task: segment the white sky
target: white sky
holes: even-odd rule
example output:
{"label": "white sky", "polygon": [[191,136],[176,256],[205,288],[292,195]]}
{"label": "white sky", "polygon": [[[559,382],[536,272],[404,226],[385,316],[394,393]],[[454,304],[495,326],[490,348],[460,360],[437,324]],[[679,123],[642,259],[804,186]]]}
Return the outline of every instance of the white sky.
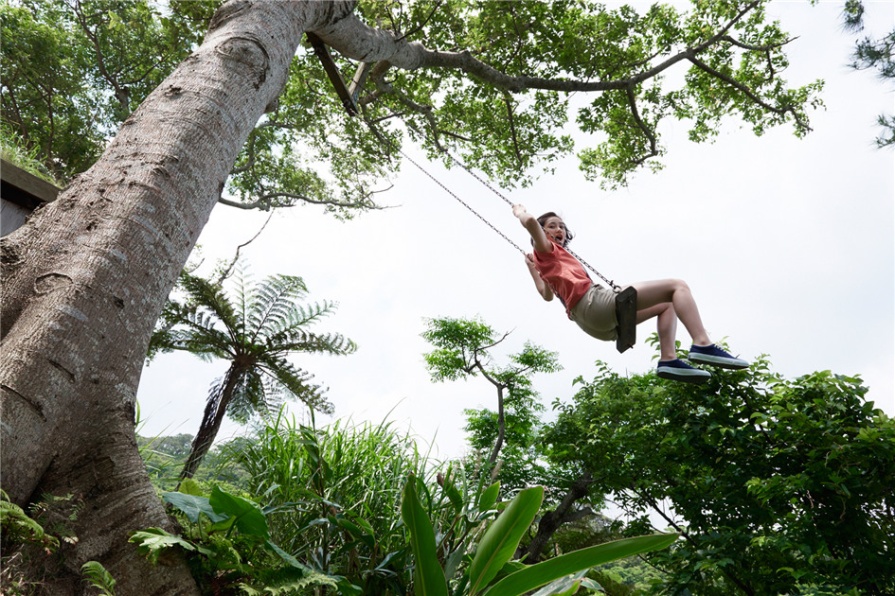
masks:
{"label": "white sky", "polygon": [[[534,213],[557,210],[577,235],[571,246],[583,258],[617,282],[679,277],[690,284],[712,339],[726,339],[734,352],[748,359],[768,353],[774,370],[790,378],[820,370],[863,377],[877,406],[894,416],[893,375],[895,360],[895,155],[873,147],[878,113],[895,111],[892,84],[846,67],[855,35],[841,32],[838,3],[785,2],[769,9],[798,40],[791,44],[790,84],[804,84],[823,77],[826,110],[812,113],[813,132],[804,140],[795,139],[789,126],[759,137],[730,121],[714,145],[690,144],[683,123],[667,123],[662,131],[668,151],[662,173],[639,172],[626,189],[609,193],[583,180],[573,157],[529,189],[507,193]],[[310,300],[338,300],[338,311],[313,330],[340,332],[358,342],[358,352],[346,357],[298,355],[292,359],[327,387],[338,418],[378,422],[386,418],[434,447],[436,457],[456,457],[464,452],[464,408],[495,407],[495,392],[485,380],[432,384],[421,355],[431,348],[421,337],[427,317],[478,317],[499,332],[513,331],[504,344],[508,353],[518,351],[526,340],[558,352],[563,372],[535,377],[535,385],[547,407],[556,398],[571,400],[574,377],[593,378],[597,359],[621,373],[642,373],[654,367],[654,349],[643,343],[620,356],[611,344],[589,338],[567,319],[559,302],[544,303],[536,292],[519,253],[407,162],[382,202],[400,207],[366,214],[342,223],[309,206],[279,211],[259,239],[243,252],[256,280],[275,273],[300,275],[310,288]],[[143,436],[197,432],[209,385],[227,369],[226,362],[205,363],[187,354],[160,355],[144,372],[139,394]],[[425,167],[523,247],[528,237],[506,204],[460,169],[448,172],[434,163]],[[199,242],[207,259],[227,257],[258,230],[268,215],[217,207]],[[869,2],[868,24],[879,33],[895,24],[895,3]],[[242,432],[228,420],[218,440]],[[649,322],[637,330],[641,340],[655,329]],[[687,346],[690,341],[681,325],[678,338]]]}

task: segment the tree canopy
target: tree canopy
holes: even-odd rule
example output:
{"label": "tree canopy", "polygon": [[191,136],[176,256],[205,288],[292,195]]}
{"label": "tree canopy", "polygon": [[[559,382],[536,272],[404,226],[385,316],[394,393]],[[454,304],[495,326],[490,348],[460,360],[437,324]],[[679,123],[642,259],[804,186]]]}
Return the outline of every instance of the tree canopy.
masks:
{"label": "tree canopy", "polygon": [[[360,63],[368,63],[368,75],[358,93],[359,120],[349,117],[310,46],[296,54],[280,99],[256,125],[234,167],[223,203],[265,209],[304,202],[323,204],[341,215],[376,206],[375,193],[387,189],[381,178],[400,167],[395,155],[404,135],[425,147],[431,157],[451,164],[453,153],[505,186],[528,183],[562,156],[577,152],[585,175],[609,185],[623,184],[639,166],[661,167],[663,120],[687,120],[693,141],[710,141],[730,115],[741,119],[757,133],[788,122],[799,137],[809,132],[808,109],[819,106],[820,82],[790,89],[781,75],[789,63],[784,50],[791,37],[765,18],[763,2],[697,3],[693,11],[658,3],[641,11],[629,6],[610,7],[593,2],[548,2],[479,3],[454,0],[450,2],[357,2],[357,15],[369,23],[382,23],[390,41],[376,52],[390,59],[376,59],[369,44],[387,39],[369,30],[351,41],[322,36],[341,51],[334,56],[343,78],[350,81]],[[8,34],[3,49],[3,128],[27,146],[39,148],[49,170],[68,179],[93,163],[109,136],[197,43],[218,2],[174,0],[167,11],[150,1],[77,0],[61,3],[44,0],[25,0],[20,6],[4,5],[1,18]],[[573,124],[586,136],[572,135]]]}
{"label": "tree canopy", "polygon": [[636,534],[651,526],[649,514],[660,516],[686,540],[652,562],[668,573],[661,589],[669,592],[773,594],[794,593],[890,593],[895,587],[889,554],[895,546],[895,513],[890,486],[895,473],[895,423],[863,398],[867,391],[860,379],[821,371],[788,381],[773,373],[766,357],[755,362],[748,370],[715,375],[704,389],[664,382],[651,375],[621,376],[603,369],[590,381],[583,380],[571,403],[557,403],[560,414],[547,436],[553,461],[577,462],[592,473],[597,486],[613,494],[627,513],[637,520],[628,529]]}

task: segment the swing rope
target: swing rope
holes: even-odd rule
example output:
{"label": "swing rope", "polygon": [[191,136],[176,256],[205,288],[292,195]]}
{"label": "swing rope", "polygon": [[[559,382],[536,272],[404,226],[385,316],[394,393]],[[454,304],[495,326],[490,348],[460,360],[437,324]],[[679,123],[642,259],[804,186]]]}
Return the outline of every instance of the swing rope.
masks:
{"label": "swing rope", "polygon": [[[570,254],[607,284],[616,294],[615,302],[618,325],[617,350],[621,353],[632,347],[636,341],[636,321],[637,293],[633,287],[629,286],[623,290],[611,280],[607,278],[572,251],[567,249]],[[346,86],[337,67],[332,59],[326,46],[321,39],[309,32],[308,37],[329,78],[350,116],[359,116],[357,96],[369,71],[369,63],[361,63],[350,86]],[[523,255],[527,253],[445,185],[412,158],[397,145],[398,152],[509,243]],[[514,205],[511,201],[444,148],[436,144],[442,152],[509,205]],[[363,120],[373,133],[378,136],[372,125],[364,116]]]}
{"label": "swing rope", "polygon": [[[504,239],[523,255],[527,253],[489,221],[418,163],[414,160],[402,149],[398,149],[402,156],[409,161],[428,177]],[[512,207],[514,203],[480,176],[444,148],[440,147],[438,149],[506,203]],[[614,291],[619,292],[622,288],[606,277],[566,246],[565,250],[601,279]]]}
{"label": "swing rope", "polygon": [[[622,288],[601,274],[574,252],[566,248],[569,253],[606,283],[615,293],[615,306],[617,321],[617,330],[616,347],[618,352],[622,353],[634,346],[636,341],[637,291],[631,286]],[[527,255],[520,247],[455,193],[401,149],[397,148],[400,154],[462,205],[476,216],[521,253]],[[443,148],[439,147],[442,152],[507,203],[512,206],[512,202],[495,188]]]}
{"label": "swing rope", "polygon": [[[424,174],[467,209],[493,230],[523,255],[527,254],[523,249],[480,214],[466,202],[428,171],[407,154],[403,149],[399,149],[400,154],[415,166]],[[495,190],[486,182],[460,164],[476,178],[491,189],[511,205],[508,199]]]}

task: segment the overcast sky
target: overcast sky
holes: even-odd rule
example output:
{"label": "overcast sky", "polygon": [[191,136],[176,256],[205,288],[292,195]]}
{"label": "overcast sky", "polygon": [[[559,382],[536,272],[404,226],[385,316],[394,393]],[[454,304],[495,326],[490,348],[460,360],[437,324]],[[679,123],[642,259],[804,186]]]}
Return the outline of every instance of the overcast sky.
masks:
{"label": "overcast sky", "polygon": [[[584,180],[573,157],[531,188],[507,193],[534,213],[558,211],[576,235],[571,248],[601,272],[621,283],[677,276],[690,284],[711,338],[727,340],[734,353],[748,359],[767,353],[774,370],[790,378],[820,370],[862,377],[870,388],[869,399],[894,416],[893,373],[895,366],[895,164],[892,151],[875,149],[876,115],[895,111],[892,83],[846,67],[855,36],[841,31],[838,3],[774,3],[769,10],[797,40],[790,45],[789,83],[801,85],[823,77],[825,110],[812,113],[813,132],[804,140],[795,139],[789,126],[755,137],[749,129],[729,121],[713,145],[690,144],[683,123],[666,123],[662,131],[668,151],[661,173],[639,172],[626,189],[610,192]],[[638,328],[639,345],[624,354],[584,334],[568,319],[557,301],[546,303],[537,295],[520,253],[407,162],[382,202],[396,208],[360,215],[355,221],[338,222],[310,205],[277,212],[262,236],[243,252],[256,280],[277,272],[302,276],[313,300],[337,300],[338,311],[313,329],[339,332],[357,341],[357,353],[344,357],[298,355],[292,359],[325,386],[336,409],[335,417],[318,417],[318,423],[338,418],[378,422],[386,418],[433,447],[438,458],[464,453],[464,408],[495,407],[495,390],[484,380],[435,384],[430,381],[421,355],[431,348],[421,337],[427,317],[475,317],[510,335],[498,355],[518,351],[527,340],[558,353],[563,372],[535,377],[535,386],[547,407],[556,398],[571,400],[574,377],[593,378],[597,359],[621,374],[646,372],[654,367],[655,350],[641,341],[655,329],[650,323]],[[139,392],[143,435],[196,433],[210,383],[226,371],[226,362],[204,363],[189,354],[160,355],[144,372]],[[522,247],[529,240],[507,205],[464,172],[427,163],[425,167]],[[207,261],[228,256],[259,229],[268,215],[218,206],[199,241]],[[895,3],[869,2],[868,21],[879,34],[895,24]],[[229,438],[242,431],[228,421],[218,438]],[[687,346],[690,340],[681,325],[678,338]]]}

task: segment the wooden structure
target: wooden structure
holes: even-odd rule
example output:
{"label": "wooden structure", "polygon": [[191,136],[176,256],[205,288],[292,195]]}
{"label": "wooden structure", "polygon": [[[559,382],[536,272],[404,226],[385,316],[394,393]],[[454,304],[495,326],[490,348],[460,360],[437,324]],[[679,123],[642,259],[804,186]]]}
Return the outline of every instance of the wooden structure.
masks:
{"label": "wooden structure", "polygon": [[61,189],[48,182],[35,176],[5,160],[0,160],[0,235],[5,235],[22,226],[30,214],[41,205],[55,200]]}
{"label": "wooden structure", "polygon": [[357,116],[359,112],[358,101],[360,91],[364,84],[372,63],[360,63],[350,85],[346,85],[344,80],[328,49],[323,40],[311,32],[306,32],[306,36],[313,48],[343,105],[350,116]]}

